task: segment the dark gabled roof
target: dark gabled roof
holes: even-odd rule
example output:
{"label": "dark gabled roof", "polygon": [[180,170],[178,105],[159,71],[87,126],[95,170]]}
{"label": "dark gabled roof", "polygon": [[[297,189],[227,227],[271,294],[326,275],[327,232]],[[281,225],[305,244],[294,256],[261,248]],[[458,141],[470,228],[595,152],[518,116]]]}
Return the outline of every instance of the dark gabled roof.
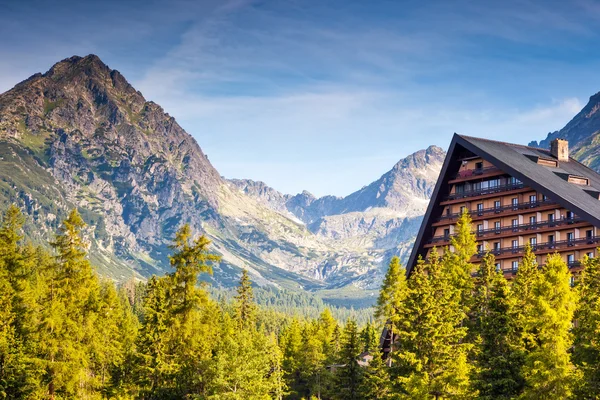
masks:
{"label": "dark gabled roof", "polygon": [[[450,178],[458,169],[457,155],[463,148],[483,158],[506,173],[518,179],[562,206],[572,211],[592,224],[600,227],[600,201],[596,195],[600,190],[600,174],[571,158],[566,162],[559,162],[557,167],[550,167],[539,164],[535,161],[538,157],[544,159],[554,159],[549,150],[472,137],[454,134],[439,177],[432,195],[429,205],[409,259],[407,271],[409,273],[416,262],[419,254],[424,255],[424,247],[425,232],[431,229],[432,219],[440,216],[443,208],[438,205],[443,195],[442,190],[448,190],[447,183]],[[565,178],[569,175],[588,178],[589,185],[580,185],[568,182]]]}

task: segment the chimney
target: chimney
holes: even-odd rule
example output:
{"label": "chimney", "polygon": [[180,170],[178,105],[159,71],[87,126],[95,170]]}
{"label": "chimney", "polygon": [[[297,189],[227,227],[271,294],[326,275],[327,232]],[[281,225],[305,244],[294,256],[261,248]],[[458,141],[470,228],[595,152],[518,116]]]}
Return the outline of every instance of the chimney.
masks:
{"label": "chimney", "polygon": [[554,139],[551,143],[551,154],[561,162],[569,162],[569,156],[568,141],[564,139]]}

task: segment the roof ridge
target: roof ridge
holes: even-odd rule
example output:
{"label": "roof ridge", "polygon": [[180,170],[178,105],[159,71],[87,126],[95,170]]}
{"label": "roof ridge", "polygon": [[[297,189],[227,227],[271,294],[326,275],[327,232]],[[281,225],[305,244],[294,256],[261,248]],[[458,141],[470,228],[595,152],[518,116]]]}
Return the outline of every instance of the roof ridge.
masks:
{"label": "roof ridge", "polygon": [[[456,133],[456,135],[462,138],[471,139],[506,145],[512,147],[517,147],[537,151],[541,151],[549,154],[555,158],[551,153],[550,149],[545,149],[543,148],[524,145],[506,142],[490,139],[464,135]],[[577,163],[589,170],[590,170],[596,174],[600,174],[600,173],[594,170],[588,166],[580,162],[574,158],[569,154],[569,162]]]}
{"label": "roof ridge", "polygon": [[495,143],[512,146],[513,147],[518,147],[539,151],[543,151],[548,152],[551,150],[542,148],[512,143],[496,140],[490,139],[471,136],[456,133],[457,136],[468,139],[472,139],[485,141]]}

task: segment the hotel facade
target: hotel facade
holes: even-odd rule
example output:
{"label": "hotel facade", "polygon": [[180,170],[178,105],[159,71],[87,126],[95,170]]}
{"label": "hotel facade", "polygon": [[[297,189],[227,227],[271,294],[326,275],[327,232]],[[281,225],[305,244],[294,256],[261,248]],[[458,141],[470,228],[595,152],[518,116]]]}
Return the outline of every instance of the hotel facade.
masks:
{"label": "hotel facade", "polygon": [[476,138],[455,134],[453,138],[407,265],[408,274],[414,267],[420,255],[424,259],[435,247],[440,253],[445,246],[449,246],[458,218],[465,209],[471,214],[478,250],[470,261],[475,264],[479,263],[487,250],[495,255],[497,268],[503,271],[506,278],[511,279],[516,273],[526,245],[531,245],[539,264],[543,264],[548,254],[558,252],[574,273],[580,270],[580,260],[584,255],[595,256],[600,242],[600,175],[569,156],[568,142],[560,139],[553,141],[549,150]]}

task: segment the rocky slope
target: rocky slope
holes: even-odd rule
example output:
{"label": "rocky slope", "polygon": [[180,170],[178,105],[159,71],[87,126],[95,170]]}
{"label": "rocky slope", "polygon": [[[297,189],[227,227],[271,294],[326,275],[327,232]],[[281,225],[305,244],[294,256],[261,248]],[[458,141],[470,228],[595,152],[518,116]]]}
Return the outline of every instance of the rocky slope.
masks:
{"label": "rocky slope", "polygon": [[0,96],[0,203],[17,202],[29,215],[27,233],[33,239],[42,242],[54,231],[71,207],[78,207],[88,223],[92,257],[103,273],[119,280],[129,278],[133,273],[143,276],[166,272],[169,239],[183,222],[190,223],[194,231],[208,235],[224,260],[214,274],[218,282],[227,285],[234,281],[241,266],[249,268],[258,283],[312,289],[338,288],[347,285],[374,287],[380,282],[381,266],[387,256],[404,252],[414,233],[439,169],[443,152],[433,147],[403,160],[379,180],[346,198],[325,197],[317,200],[307,192],[294,196],[283,195],[261,183],[223,180],[192,137],[158,105],[146,99],[128,83],[118,71],[110,69],[97,56],[73,57],[59,62],[44,74],[36,74]]}
{"label": "rocky slope", "polygon": [[551,140],[558,138],[568,139],[571,155],[581,162],[600,172],[600,92],[590,97],[586,106],[561,130],[549,133],[546,138],[538,143],[534,141],[530,145],[549,149]]}

